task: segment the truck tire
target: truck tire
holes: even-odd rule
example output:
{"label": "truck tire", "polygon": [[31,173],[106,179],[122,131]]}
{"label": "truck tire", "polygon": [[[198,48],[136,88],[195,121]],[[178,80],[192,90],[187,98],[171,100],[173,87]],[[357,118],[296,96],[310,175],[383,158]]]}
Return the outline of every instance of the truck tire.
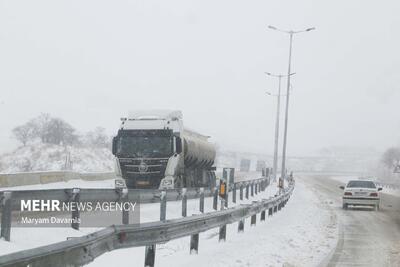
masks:
{"label": "truck tire", "polygon": [[347,204],[343,204],[342,208],[345,210],[347,210],[348,209],[348,205]]}

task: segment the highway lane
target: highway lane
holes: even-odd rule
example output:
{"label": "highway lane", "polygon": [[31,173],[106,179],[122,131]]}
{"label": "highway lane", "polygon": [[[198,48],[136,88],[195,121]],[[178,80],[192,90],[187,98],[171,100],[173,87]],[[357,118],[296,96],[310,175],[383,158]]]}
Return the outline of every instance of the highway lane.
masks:
{"label": "highway lane", "polygon": [[381,209],[377,212],[367,208],[362,208],[343,210],[341,201],[342,191],[339,187],[342,183],[331,179],[327,176],[303,176],[298,179],[301,179],[308,185],[324,200],[329,204],[332,210],[337,215],[339,226],[339,238],[338,245],[327,265],[331,267],[336,266],[400,266],[400,198],[391,195],[381,194]]}

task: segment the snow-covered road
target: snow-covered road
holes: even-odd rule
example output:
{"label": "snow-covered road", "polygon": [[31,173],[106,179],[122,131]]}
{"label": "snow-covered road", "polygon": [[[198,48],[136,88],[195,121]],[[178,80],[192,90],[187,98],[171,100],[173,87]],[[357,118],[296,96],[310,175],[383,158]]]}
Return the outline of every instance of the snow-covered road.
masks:
{"label": "snow-covered road", "polygon": [[324,198],[338,218],[340,232],[338,245],[332,257],[328,263],[328,266],[400,266],[400,198],[385,193],[381,194],[381,200],[380,211],[376,212],[365,208],[343,210],[341,200],[342,190],[338,187],[344,183],[325,176],[308,176],[303,179],[309,187],[313,189],[315,193]]}

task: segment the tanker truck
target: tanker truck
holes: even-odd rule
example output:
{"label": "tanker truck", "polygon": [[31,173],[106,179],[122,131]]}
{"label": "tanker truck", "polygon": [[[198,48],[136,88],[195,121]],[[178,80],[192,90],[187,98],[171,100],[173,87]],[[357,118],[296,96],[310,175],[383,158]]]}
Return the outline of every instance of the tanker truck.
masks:
{"label": "tanker truck", "polygon": [[127,187],[148,189],[153,188],[165,189],[199,187],[214,187],[216,181],[214,164],[216,153],[215,145],[208,141],[208,137],[184,128],[182,112],[174,110],[154,110],[152,111],[135,111],[129,112],[128,117],[121,118],[121,124],[117,134],[113,139],[112,146],[112,152],[115,157],[115,166],[116,174],[124,179]]}

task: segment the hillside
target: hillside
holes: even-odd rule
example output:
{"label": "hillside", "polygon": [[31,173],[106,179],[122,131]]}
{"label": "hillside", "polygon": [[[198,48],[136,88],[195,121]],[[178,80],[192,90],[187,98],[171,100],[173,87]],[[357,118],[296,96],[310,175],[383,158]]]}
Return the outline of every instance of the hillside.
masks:
{"label": "hillside", "polygon": [[[94,148],[86,146],[64,146],[48,144],[44,144],[40,142],[19,147],[15,151],[0,156],[0,173],[9,173],[39,171],[71,170],[78,172],[106,172],[114,170],[114,165],[113,156],[110,150],[106,148]],[[304,171],[317,172],[353,172],[374,174],[383,177],[388,177],[381,173],[375,174],[377,159],[368,157],[323,156],[321,157],[289,157],[288,162],[288,168],[296,172]],[[220,168],[225,167],[232,167],[239,168],[241,159],[251,159],[251,164],[250,170],[255,171],[257,160],[266,160],[268,168],[272,166],[272,157],[258,154],[224,151],[218,150],[216,161],[216,166]]]}
{"label": "hillside", "polygon": [[110,150],[105,148],[99,148],[79,147],[54,145],[48,144],[37,143],[19,147],[11,153],[4,154],[0,156],[0,173],[10,173],[21,172],[40,171],[71,170],[79,172],[101,172],[112,171],[114,168],[113,156]]}

